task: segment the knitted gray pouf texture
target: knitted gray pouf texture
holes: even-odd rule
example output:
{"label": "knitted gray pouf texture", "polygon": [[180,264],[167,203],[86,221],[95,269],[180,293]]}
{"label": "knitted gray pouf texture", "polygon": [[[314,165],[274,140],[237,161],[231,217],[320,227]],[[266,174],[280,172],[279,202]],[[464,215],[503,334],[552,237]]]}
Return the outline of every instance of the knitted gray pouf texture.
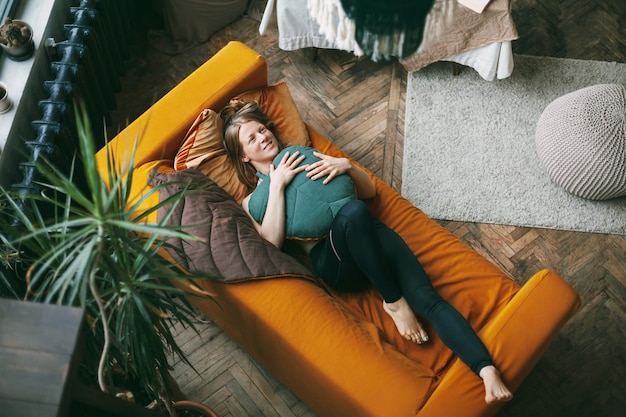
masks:
{"label": "knitted gray pouf texture", "polygon": [[536,151],[551,179],[569,192],[580,197],[593,200],[604,200],[626,195],[626,88],[619,84],[600,84],[580,89],[560,97],[549,104],[540,116],[535,133]]}

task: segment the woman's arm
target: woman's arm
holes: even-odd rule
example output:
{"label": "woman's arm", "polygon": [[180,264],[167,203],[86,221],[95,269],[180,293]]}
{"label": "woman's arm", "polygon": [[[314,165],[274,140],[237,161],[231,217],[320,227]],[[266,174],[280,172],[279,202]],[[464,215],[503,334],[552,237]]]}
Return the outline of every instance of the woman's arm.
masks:
{"label": "woman's arm", "polygon": [[326,184],[331,181],[334,177],[344,174],[348,174],[354,182],[356,191],[357,198],[362,199],[368,199],[376,196],[376,188],[370,177],[366,172],[346,158],[336,158],[317,152],[313,154],[321,160],[307,166],[306,171],[308,171],[307,176],[313,180],[317,180],[326,176],[323,182]]}
{"label": "woman's arm", "polygon": [[297,152],[291,155],[287,152],[275,169],[270,164],[269,171],[270,183],[269,188],[268,201],[264,217],[261,224],[255,221],[250,214],[248,204],[250,196],[246,197],[242,203],[245,210],[252,219],[256,229],[261,236],[279,249],[282,247],[285,237],[285,224],[286,220],[285,197],[285,189],[297,174],[305,169],[306,165],[299,166],[305,157]]}

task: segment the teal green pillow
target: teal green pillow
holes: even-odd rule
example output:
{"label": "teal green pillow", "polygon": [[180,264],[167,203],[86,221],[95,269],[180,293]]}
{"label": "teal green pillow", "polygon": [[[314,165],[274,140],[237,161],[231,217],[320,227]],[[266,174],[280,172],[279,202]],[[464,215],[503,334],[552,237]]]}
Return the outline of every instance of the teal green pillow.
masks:
{"label": "teal green pillow", "polygon": [[[306,176],[306,171],[302,171],[296,175],[285,191],[286,209],[286,235],[287,239],[312,240],[319,239],[325,236],[336,214],[345,203],[356,198],[354,183],[348,175],[341,175],[334,178],[328,184],[324,184],[322,178],[314,181]],[[256,173],[262,180],[250,197],[248,208],[251,215],[257,222],[262,223],[265,213],[268,201],[270,178],[264,174]],[[276,167],[286,151],[292,153],[298,151],[306,157],[301,164],[311,164],[319,160],[313,153],[315,149],[299,146],[292,146],[286,148],[277,155],[272,163]]]}

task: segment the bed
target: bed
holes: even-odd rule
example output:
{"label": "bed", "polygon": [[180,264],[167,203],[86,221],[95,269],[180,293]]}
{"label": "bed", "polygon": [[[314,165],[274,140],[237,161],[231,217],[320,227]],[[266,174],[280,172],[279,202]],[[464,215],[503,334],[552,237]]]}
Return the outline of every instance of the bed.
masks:
{"label": "bed", "polygon": [[[447,26],[445,31],[439,39],[426,40],[416,52],[400,61],[407,71],[414,72],[436,61],[449,61],[473,68],[483,78],[490,81],[509,77],[513,73],[514,63],[511,42],[519,37],[509,9],[509,0],[491,0],[482,13],[477,13],[462,5],[457,5],[454,14],[452,24]],[[353,39],[340,35],[340,31],[334,31],[330,36],[321,33],[317,19],[312,17],[307,8],[307,0],[269,0],[265,10],[265,15],[260,27],[261,34],[265,33],[272,16],[275,12],[279,36],[279,47],[284,50],[293,50],[310,47],[343,50],[358,54],[358,48]],[[335,10],[328,19],[339,21]]]}

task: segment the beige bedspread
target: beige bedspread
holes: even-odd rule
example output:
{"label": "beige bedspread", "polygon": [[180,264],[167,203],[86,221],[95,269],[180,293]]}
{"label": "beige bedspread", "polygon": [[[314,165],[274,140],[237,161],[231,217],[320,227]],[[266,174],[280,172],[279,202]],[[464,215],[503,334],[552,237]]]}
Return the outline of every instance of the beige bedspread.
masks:
{"label": "beige bedspread", "polygon": [[517,30],[509,10],[510,0],[492,0],[483,11],[479,14],[461,5],[456,6],[452,24],[448,25],[443,34],[437,39],[426,39],[415,53],[400,61],[408,72],[416,71],[430,64],[471,49],[477,48],[495,42],[509,41],[519,38]]}

